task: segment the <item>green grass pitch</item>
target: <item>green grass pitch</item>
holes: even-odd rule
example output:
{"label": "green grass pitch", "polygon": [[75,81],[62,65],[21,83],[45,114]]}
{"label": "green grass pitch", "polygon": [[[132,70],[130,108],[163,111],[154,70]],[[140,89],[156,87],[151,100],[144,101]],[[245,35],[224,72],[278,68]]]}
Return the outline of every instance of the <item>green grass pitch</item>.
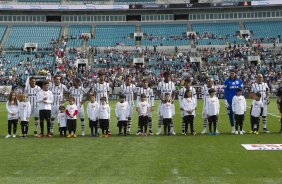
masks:
{"label": "green grass pitch", "polygon": [[[195,124],[196,136],[182,136],[181,131],[179,105],[176,101],[176,113],[175,122],[176,136],[153,136],[141,137],[133,135],[125,137],[116,136],[117,132],[116,121],[114,114],[115,101],[110,101],[112,109],[110,125],[113,135],[108,138],[92,138],[88,136],[75,139],[59,138],[57,130],[55,138],[35,138],[31,136],[27,139],[16,138],[4,139],[7,132],[7,115],[4,102],[0,104],[0,116],[2,120],[0,126],[0,184],[42,183],[46,184],[69,183],[79,184],[86,183],[132,184],[147,183],[155,184],[184,183],[256,183],[282,183],[282,151],[246,151],[240,144],[257,143],[282,143],[282,135],[278,133],[280,126],[275,100],[272,99],[269,108],[268,125],[271,134],[261,133],[257,135],[250,134],[242,135],[231,135],[230,126],[222,99],[219,120],[219,128],[220,134],[216,136],[201,135],[202,127],[201,113],[202,109],[202,101],[198,99],[198,106]],[[243,127],[248,133],[250,129],[249,113],[248,111]],[[155,133],[157,128],[157,112],[156,107],[153,116],[153,127]],[[136,132],[137,114],[134,112],[132,132]],[[30,123],[30,134],[33,130],[33,119]],[[78,122],[78,136],[81,131],[79,120]],[[86,132],[89,134],[89,127]],[[18,125],[18,135],[20,129]],[[250,99],[247,104],[250,105]]]}

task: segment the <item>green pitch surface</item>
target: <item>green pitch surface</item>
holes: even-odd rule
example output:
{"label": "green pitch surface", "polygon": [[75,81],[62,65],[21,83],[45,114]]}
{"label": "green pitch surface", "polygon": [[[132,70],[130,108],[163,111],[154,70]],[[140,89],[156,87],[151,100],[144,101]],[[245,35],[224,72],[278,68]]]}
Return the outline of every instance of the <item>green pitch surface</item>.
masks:
{"label": "green pitch surface", "polygon": [[[282,143],[282,134],[277,133],[280,128],[279,117],[274,98],[269,106],[268,127],[271,134],[261,133],[257,135],[250,134],[240,135],[231,135],[231,129],[222,100],[219,121],[219,128],[220,134],[216,136],[201,135],[202,127],[201,111],[202,107],[202,101],[198,100],[198,108],[195,123],[196,136],[181,136],[180,114],[178,110],[175,118],[176,136],[152,136],[142,137],[134,135],[123,137],[117,136],[116,120],[114,114],[115,101],[111,101],[112,113],[110,124],[113,136],[107,138],[92,138],[88,136],[68,139],[58,137],[57,128],[55,138],[35,138],[30,135],[29,139],[15,138],[5,139],[7,128],[6,112],[4,103],[0,104],[1,108],[0,117],[2,119],[0,127],[0,184],[12,183],[16,184],[21,183],[48,183],[52,184],[63,183],[72,183],[76,184],[87,183],[131,184],[140,183],[164,184],[175,183],[256,183],[282,183],[282,151],[246,151],[240,144],[259,143]],[[249,115],[247,114],[244,128],[248,133],[250,129]],[[157,128],[157,112],[155,108],[153,119],[155,133]],[[136,132],[137,116],[134,112],[132,132]],[[30,123],[30,134],[33,130],[33,119]],[[79,120],[78,122],[78,136],[81,131]],[[179,109],[178,101],[175,108]],[[86,131],[89,135],[89,127]]]}

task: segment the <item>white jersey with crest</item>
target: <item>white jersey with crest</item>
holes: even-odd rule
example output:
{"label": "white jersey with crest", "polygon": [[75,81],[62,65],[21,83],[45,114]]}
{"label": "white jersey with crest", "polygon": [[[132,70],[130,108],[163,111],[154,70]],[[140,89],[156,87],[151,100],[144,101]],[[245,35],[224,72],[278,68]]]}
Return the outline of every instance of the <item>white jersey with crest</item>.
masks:
{"label": "white jersey with crest", "polygon": [[100,104],[100,101],[101,97],[106,97],[106,101],[108,104],[108,93],[110,90],[110,88],[109,83],[105,82],[102,83],[102,84],[98,82],[96,83],[94,83],[93,90],[94,93],[95,91],[96,95],[96,99],[99,104]]}
{"label": "white jersey with crest", "polygon": [[68,91],[67,87],[63,84],[56,85],[53,83],[49,86],[49,90],[52,92],[54,99],[52,106],[60,106],[61,104],[64,100],[64,92],[67,92]]}
{"label": "white jersey with crest", "polygon": [[125,102],[126,100],[130,106],[134,105],[134,93],[136,93],[136,86],[134,84],[126,85],[125,83],[121,85],[120,88],[120,93],[124,94],[126,98]]}
{"label": "white jersey with crest", "polygon": [[32,109],[34,109],[38,107],[37,100],[37,95],[41,89],[40,87],[36,85],[36,86],[32,88],[29,84],[25,89],[24,92],[28,94],[28,98]]}

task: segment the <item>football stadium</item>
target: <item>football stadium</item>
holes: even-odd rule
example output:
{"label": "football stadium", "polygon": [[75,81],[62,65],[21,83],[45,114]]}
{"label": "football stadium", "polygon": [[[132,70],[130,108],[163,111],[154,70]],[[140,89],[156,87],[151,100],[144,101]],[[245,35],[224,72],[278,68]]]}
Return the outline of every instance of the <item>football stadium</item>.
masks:
{"label": "football stadium", "polygon": [[282,184],[282,46],[281,42],[282,28],[282,1],[278,0],[0,0],[0,119],[0,184],[64,183],[139,184],[147,183],[158,184],[174,183],[178,184],[219,183],[229,184],[242,183],[246,184],[261,183]]}

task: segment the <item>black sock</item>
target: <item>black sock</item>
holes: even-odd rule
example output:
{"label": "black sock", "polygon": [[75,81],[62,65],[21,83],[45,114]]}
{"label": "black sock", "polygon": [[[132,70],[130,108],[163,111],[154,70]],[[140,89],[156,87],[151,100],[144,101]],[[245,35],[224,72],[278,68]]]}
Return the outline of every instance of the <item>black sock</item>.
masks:
{"label": "black sock", "polygon": [[214,134],[216,131],[216,122],[213,122]]}
{"label": "black sock", "polygon": [[126,135],[127,129],[127,127],[124,127],[124,135]]}
{"label": "black sock", "polygon": [[166,134],[167,130],[167,126],[165,124],[164,126],[164,134]]}
{"label": "black sock", "polygon": [[212,124],[213,123],[209,122],[209,132],[213,132],[211,131],[212,127]]}
{"label": "black sock", "polygon": [[24,125],[21,126],[22,133],[24,136],[25,132],[24,129]]}
{"label": "black sock", "polygon": [[122,127],[120,125],[119,130],[119,134],[123,133],[122,132]]}
{"label": "black sock", "polygon": [[183,133],[187,133],[188,129],[188,123],[185,123],[185,132]]}
{"label": "black sock", "polygon": [[145,128],[145,132],[143,133],[147,133],[147,126],[145,126],[144,130]]}
{"label": "black sock", "polygon": [[238,131],[238,122],[236,120],[235,125],[235,130]]}
{"label": "black sock", "polygon": [[194,123],[192,122],[190,122],[190,125],[191,133],[194,133]]}
{"label": "black sock", "polygon": [[169,123],[168,128],[168,134],[170,134],[171,125]]}
{"label": "black sock", "polygon": [[106,128],[106,133],[108,136],[108,128]]}
{"label": "black sock", "polygon": [[93,133],[93,126],[91,126],[90,130],[91,128],[91,133],[93,136],[94,131]]}

